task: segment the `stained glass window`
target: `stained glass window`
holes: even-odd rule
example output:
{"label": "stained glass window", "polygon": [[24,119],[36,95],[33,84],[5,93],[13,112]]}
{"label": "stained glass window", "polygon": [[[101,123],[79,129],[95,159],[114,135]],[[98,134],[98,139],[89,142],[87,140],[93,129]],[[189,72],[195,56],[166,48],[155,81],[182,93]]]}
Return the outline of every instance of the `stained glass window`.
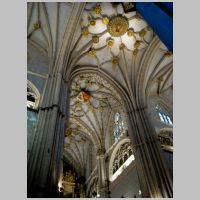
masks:
{"label": "stained glass window", "polygon": [[117,112],[114,117],[115,124],[114,127],[114,138],[116,142],[118,138],[124,131],[125,127],[124,126],[124,121],[123,123],[122,118],[120,114],[120,113]]}
{"label": "stained glass window", "polygon": [[169,124],[173,125],[173,123],[167,111],[162,107],[158,105],[156,106],[156,110],[161,121]]}

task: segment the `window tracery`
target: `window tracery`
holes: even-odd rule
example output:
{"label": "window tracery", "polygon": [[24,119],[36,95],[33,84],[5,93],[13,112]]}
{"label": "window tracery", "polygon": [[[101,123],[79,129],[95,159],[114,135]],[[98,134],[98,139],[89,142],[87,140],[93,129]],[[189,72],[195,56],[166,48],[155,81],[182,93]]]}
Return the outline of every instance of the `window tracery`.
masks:
{"label": "window tracery", "polygon": [[168,113],[164,108],[157,104],[156,107],[156,109],[158,116],[162,122],[163,122],[173,125],[173,123],[171,119],[169,114]]}
{"label": "window tracery", "polygon": [[131,146],[130,142],[128,142],[123,144],[122,144],[120,148],[118,150],[115,156],[113,163],[113,176],[117,170],[133,155],[133,150]]}

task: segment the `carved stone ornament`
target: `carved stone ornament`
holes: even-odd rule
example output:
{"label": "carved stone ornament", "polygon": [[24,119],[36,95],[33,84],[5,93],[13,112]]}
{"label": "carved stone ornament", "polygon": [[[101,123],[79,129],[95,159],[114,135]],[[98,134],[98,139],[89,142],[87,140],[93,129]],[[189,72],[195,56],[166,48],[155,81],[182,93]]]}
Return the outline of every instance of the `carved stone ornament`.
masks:
{"label": "carved stone ornament", "polygon": [[117,15],[119,16],[116,16],[110,19],[108,26],[108,31],[111,35],[111,36],[115,37],[119,37],[125,34],[128,29],[129,26],[128,21],[125,17],[121,16]]}
{"label": "carved stone ornament", "polygon": [[97,150],[97,156],[104,155],[106,152],[105,148],[101,148]]}

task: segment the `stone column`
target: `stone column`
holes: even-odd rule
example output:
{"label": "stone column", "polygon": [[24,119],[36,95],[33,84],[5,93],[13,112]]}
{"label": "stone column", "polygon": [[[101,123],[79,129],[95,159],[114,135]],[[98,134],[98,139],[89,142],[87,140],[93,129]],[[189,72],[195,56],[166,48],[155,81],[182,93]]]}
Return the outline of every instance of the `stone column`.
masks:
{"label": "stone column", "polygon": [[28,169],[27,173],[28,179],[28,197],[41,197],[56,196],[58,189],[58,181],[60,174],[63,151],[64,141],[64,126],[66,110],[65,106],[67,85],[62,78],[61,74],[58,73],[56,76],[49,76],[47,82],[47,86],[44,95],[43,103],[39,109],[38,123],[34,140],[33,144],[28,161]]}
{"label": "stone column", "polygon": [[69,84],[65,81],[66,77],[66,73],[68,70],[67,62],[70,56],[70,49],[72,48],[72,44],[75,32],[79,22],[85,3],[73,3],[72,9],[72,13],[70,16],[66,31],[65,31],[61,48],[55,58],[51,57],[49,58],[50,68],[49,75],[47,79],[45,91],[44,91],[42,103],[39,110],[38,122],[34,140],[28,161],[27,170],[27,175],[28,193],[28,197],[54,197],[58,196],[58,182],[62,172],[61,165],[63,156],[64,142],[64,134],[65,126],[66,114],[69,108],[66,109],[66,101],[70,99],[67,97]]}
{"label": "stone column", "polygon": [[128,113],[129,125],[130,134],[134,144],[136,145],[136,165],[138,173],[142,194],[143,197],[161,198],[164,197],[173,197],[172,178],[169,174],[167,167],[161,152],[161,148],[158,143],[155,131],[152,126],[148,118],[146,111],[146,107],[141,107],[136,109],[129,109]]}
{"label": "stone column", "polygon": [[107,197],[107,190],[108,192],[107,183],[106,171],[105,158],[105,148],[102,148],[97,150],[97,162],[98,178],[98,191],[100,195],[100,199],[101,198]]}

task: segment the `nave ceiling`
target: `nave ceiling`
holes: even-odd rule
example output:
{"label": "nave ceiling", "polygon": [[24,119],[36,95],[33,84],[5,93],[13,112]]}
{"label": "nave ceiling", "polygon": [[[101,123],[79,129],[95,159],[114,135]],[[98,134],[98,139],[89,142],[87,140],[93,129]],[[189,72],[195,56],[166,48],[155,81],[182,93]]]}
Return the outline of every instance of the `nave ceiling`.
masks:
{"label": "nave ceiling", "polygon": [[[72,24],[76,27],[71,44],[70,49],[65,49],[65,40],[67,36],[67,28],[70,23],[70,17],[73,13],[73,8],[75,3],[50,3],[28,3],[28,22],[27,31],[29,44],[37,48],[40,53],[48,59],[48,72],[50,73],[57,70],[56,64],[63,55],[63,65],[66,66],[63,75],[69,81],[72,74],[79,70],[83,72],[74,77],[71,81],[70,96],[70,113],[69,124],[66,128],[65,136],[64,157],[70,157],[72,164],[78,166],[77,168],[82,174],[86,165],[90,151],[97,152],[98,148],[105,148],[105,138],[112,134],[114,115],[115,112],[121,112],[126,125],[126,115],[124,100],[113,85],[101,77],[101,73],[107,74],[133,101],[140,101],[140,97],[147,104],[148,99],[158,94],[171,101],[173,97],[168,95],[173,86],[172,67],[173,63],[171,54],[144,20],[138,13],[134,12],[125,13],[121,4],[103,3],[97,3],[93,2],[84,4],[84,8],[80,16],[79,24]],[[69,57],[65,60],[64,51],[70,51]],[[96,73],[85,73],[86,69],[95,70]],[[28,55],[34,54],[28,48]],[[96,148],[90,148],[93,144]]]}

